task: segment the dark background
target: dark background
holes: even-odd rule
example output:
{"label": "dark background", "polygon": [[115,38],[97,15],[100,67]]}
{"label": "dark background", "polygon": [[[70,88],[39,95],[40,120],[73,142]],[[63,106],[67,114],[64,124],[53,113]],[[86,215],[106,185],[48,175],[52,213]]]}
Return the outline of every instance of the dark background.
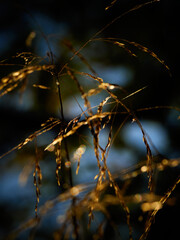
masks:
{"label": "dark background", "polygon": [[[117,20],[96,37],[115,37],[139,43],[153,51],[170,67],[171,75],[158,61],[147,54],[132,48],[137,53],[138,58],[131,57],[122,49],[117,50],[115,46],[97,43],[89,44],[82,52],[98,73],[98,64],[106,66],[110,65],[127,67],[133,74],[131,82],[124,87],[130,93],[143,87],[148,86],[142,93],[134,96],[129,103],[133,109],[154,106],[180,106],[179,84],[179,12],[180,2],[176,0],[161,0],[160,2],[149,4],[135,11],[130,12]],[[46,38],[47,36],[53,52],[56,56],[55,61],[59,68],[72,56],[62,44],[63,39],[70,40],[76,49],[83,45],[88,39],[118,16],[138,5],[147,1],[119,0],[113,7],[105,12],[105,7],[111,2],[106,0],[76,1],[32,1],[0,1],[0,74],[1,78],[18,69],[23,60],[19,58],[11,58],[21,52],[31,52],[47,59],[48,48]],[[31,88],[33,82],[37,80],[37,75],[28,82],[27,87],[24,92],[18,90],[0,98],[0,154],[4,153],[16,145],[34,131],[38,129],[41,123],[47,120],[49,116],[59,117],[59,107],[53,94],[48,94]],[[30,153],[31,145],[26,151],[22,150],[20,155],[13,153],[0,160],[1,168],[1,188],[0,199],[1,223],[0,232],[2,236],[13,229],[30,216],[33,216],[34,198],[34,190],[31,185],[32,179],[28,180],[28,185],[16,198],[12,198],[14,185],[12,184],[27,161],[32,157]],[[160,109],[151,111],[139,112],[138,116],[142,121],[147,120],[160,124],[166,131],[168,137],[169,145],[159,152],[169,158],[178,158],[180,154],[179,145],[179,112],[166,109]],[[160,211],[148,239],[177,239],[178,229],[179,203],[179,193],[177,189],[175,196],[177,200],[174,206],[166,206],[164,210]],[[167,173],[161,176],[159,186],[161,186],[161,181],[165,185],[161,193],[166,191],[173,184],[179,172],[179,167],[167,170]],[[56,195],[57,189],[54,174],[49,173],[43,161],[44,170],[47,174],[45,186],[49,189],[45,195],[44,202],[49,195],[51,199]],[[42,73],[38,75],[39,82],[51,86],[50,75]],[[64,84],[63,97],[68,100],[74,90],[69,91],[68,84]],[[26,45],[27,38],[32,31],[36,32],[36,36],[32,41],[31,47]],[[81,69],[80,63],[76,60],[71,65]],[[48,139],[41,145],[48,144],[49,139],[56,135],[56,130]],[[41,233],[37,239],[51,239]],[[145,154],[135,149],[137,156],[141,157]],[[52,172],[54,167],[47,158]],[[8,67],[3,63],[17,64]],[[121,138],[120,144],[125,144]],[[49,179],[54,179],[48,184]],[[31,91],[27,92],[29,86]],[[28,196],[28,200],[24,198]]]}

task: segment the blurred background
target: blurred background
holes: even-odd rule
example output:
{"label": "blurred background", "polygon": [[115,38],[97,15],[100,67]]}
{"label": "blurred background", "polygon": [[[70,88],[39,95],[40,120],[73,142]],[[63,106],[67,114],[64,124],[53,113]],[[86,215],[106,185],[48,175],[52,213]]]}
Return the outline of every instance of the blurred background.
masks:
{"label": "blurred background", "polygon": [[[96,38],[117,38],[139,43],[158,55],[170,69],[171,75],[165,67],[149,54],[143,52],[134,47],[130,48],[138,57],[132,57],[124,49],[103,41],[91,41],[81,52],[96,73],[106,82],[120,85],[127,93],[121,92],[117,95],[121,98],[144,87],[144,90],[128,98],[125,102],[134,110],[157,106],[180,106],[179,83],[179,13],[180,1],[163,0],[145,6],[137,10],[128,13],[104,29]],[[46,1],[20,1],[0,0],[0,79],[20,69],[29,61],[36,61],[45,64],[51,64],[50,51],[54,53],[54,62],[59,70],[73,55],[68,46],[78,49],[101,29],[122,14],[147,1],[120,0],[105,12],[105,8],[112,2],[107,0],[75,1],[56,0]],[[40,205],[57,196],[62,190],[57,186],[55,174],[56,165],[53,153],[44,152],[44,148],[58,135],[58,127],[39,137],[19,151],[15,151],[0,159],[0,235],[2,239],[11,231],[33,216],[36,199],[35,188],[33,184],[33,176],[36,146],[38,151],[43,178],[41,190]],[[58,95],[50,73],[44,72],[35,72],[26,79],[19,88],[0,98],[0,156],[18,144],[35,131],[50,117],[60,118],[60,109]],[[179,140],[180,126],[178,118],[180,113],[173,109],[160,108],[146,111],[137,111],[137,115],[152,142],[152,151],[158,162],[163,158],[170,159],[176,159],[180,157]],[[146,159],[146,149],[143,143],[141,131],[136,124],[129,121],[118,134],[109,154],[108,165],[113,173],[129,168]],[[178,233],[179,199],[178,187],[174,195],[174,203],[166,206],[159,214],[148,239],[175,239]],[[86,136],[85,140],[73,138],[69,147],[71,159],[79,145],[86,145],[85,152],[82,157],[78,176],[73,173],[73,183],[77,184],[93,182],[94,176],[98,173],[98,169],[93,150],[87,145],[92,143],[89,132],[83,128],[81,134]],[[83,112],[79,105],[84,109],[80,93],[67,76],[61,78],[61,87],[65,118],[67,122]],[[53,232],[57,229],[60,223],[60,218],[69,206],[69,201],[57,205],[44,219],[35,239],[52,239]],[[157,179],[157,194],[163,195],[175,181],[179,173],[179,166],[175,165],[159,173]],[[134,179],[129,194],[147,191],[147,179],[145,175]],[[134,239],[138,239],[143,230],[143,220],[137,220],[140,215],[139,208],[131,210],[134,214]],[[120,239],[128,239],[127,228],[124,220],[120,221],[116,210],[111,209],[114,221],[118,223],[121,235]],[[90,73],[89,68],[76,56],[70,63],[71,67],[81,71]],[[91,98],[92,107],[98,104],[107,96],[103,93]],[[79,76],[79,80],[86,89],[94,87],[94,82]],[[101,145],[105,146],[107,142],[108,130],[104,129],[100,136]],[[107,222],[105,229],[107,238],[117,239]],[[19,235],[17,239],[28,239],[28,231]],[[40,89],[32,86],[35,84],[40,84],[47,87],[47,89]],[[83,239],[93,239],[90,231]],[[72,171],[76,171],[77,162],[72,164]],[[114,122],[116,128],[123,118]],[[101,219],[102,215],[96,218]]]}

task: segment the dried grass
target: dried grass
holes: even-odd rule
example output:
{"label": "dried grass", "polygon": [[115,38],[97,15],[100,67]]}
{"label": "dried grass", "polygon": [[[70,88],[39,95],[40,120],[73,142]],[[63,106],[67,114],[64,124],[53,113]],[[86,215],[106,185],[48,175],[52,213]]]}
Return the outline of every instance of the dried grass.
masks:
{"label": "dried grass", "polygon": [[[132,233],[133,229],[131,221],[131,211],[129,203],[137,203],[145,207],[141,209],[149,209],[150,214],[146,221],[145,228],[139,240],[146,239],[157,213],[167,202],[177,186],[180,182],[179,178],[164,196],[157,196],[153,191],[153,171],[161,171],[168,166],[171,167],[179,165],[179,158],[172,161],[165,159],[158,163],[154,162],[149,139],[140,121],[136,115],[136,112],[165,108],[180,111],[179,107],[163,106],[158,106],[132,110],[122,101],[146,89],[144,87],[133,92],[120,99],[114,90],[123,90],[121,86],[106,82],[100,77],[99,77],[85,57],[80,52],[89,43],[93,41],[102,41],[109,42],[122,48],[132,56],[137,56],[130,48],[132,46],[143,52],[147,53],[159,62],[170,72],[169,68],[157,54],[145,47],[137,43],[123,39],[107,38],[95,38],[104,30],[121,17],[121,15],[97,33],[78,50],[75,49],[70,42],[66,41],[64,43],[73,54],[73,57],[57,72],[56,66],[52,64],[46,65],[34,65],[31,54],[31,60],[23,68],[16,71],[1,79],[0,90],[0,97],[14,90],[32,73],[38,71],[47,71],[51,73],[52,77],[56,83],[59,95],[59,99],[61,108],[61,119],[50,118],[46,122],[42,124],[40,129],[36,131],[19,144],[0,157],[1,158],[13,151],[21,149],[30,142],[37,139],[38,136],[51,130],[58,125],[60,128],[56,138],[46,146],[44,150],[54,152],[55,155],[56,167],[55,173],[58,186],[61,186],[62,163],[69,167],[69,178],[70,184],[69,188],[54,199],[48,201],[43,205],[38,208],[40,196],[40,187],[42,180],[42,174],[39,159],[37,145],[35,152],[35,168],[33,174],[36,191],[36,204],[35,209],[36,217],[24,223],[16,230],[12,234],[8,235],[9,239],[13,239],[23,231],[38,225],[48,213],[59,203],[70,199],[72,203],[65,215],[61,228],[54,233],[54,239],[67,239],[73,235],[77,240],[80,234],[79,227],[83,214],[87,212],[89,220],[87,225],[90,228],[95,212],[102,212],[106,220],[106,218],[115,229],[116,225],[111,218],[111,214],[108,210],[108,205],[120,205],[124,210],[129,231],[129,239],[133,239]],[[107,164],[108,155],[113,143],[121,129],[126,123],[129,118],[138,125],[142,133],[142,137],[146,150],[146,162],[135,165],[134,168],[127,169],[118,174],[125,183],[131,180],[142,174],[146,173],[149,180],[149,185],[150,193],[146,195],[139,193],[135,196],[126,196],[125,190],[118,185],[116,175],[112,174]],[[73,186],[71,165],[72,161],[69,156],[68,143],[70,137],[78,133],[83,126],[89,128],[92,136],[94,153],[99,171],[97,175],[91,177],[97,182],[87,185],[81,185]],[[65,123],[61,90],[60,78],[64,73],[75,83],[82,98],[86,109],[81,115]],[[74,56],[78,56],[82,63],[87,66],[91,73],[82,72],[71,68],[69,63],[73,60]],[[108,96],[103,99],[95,108],[97,113],[93,113],[90,98],[94,95],[100,94],[104,90]],[[79,172],[82,155],[85,153],[85,145],[80,144],[75,152],[74,159],[77,163],[76,174]],[[86,81],[90,79],[95,81],[98,86],[85,92],[84,87],[78,80],[78,76],[84,77]],[[106,146],[103,148],[100,141],[100,133],[106,126],[109,132]],[[103,239],[103,233],[104,221],[97,226],[97,231],[94,235],[94,239]],[[115,117],[126,114],[125,119],[119,125],[113,134]],[[152,1],[135,7],[125,14],[138,9],[146,5],[156,1]],[[110,104],[114,107],[109,111],[104,111],[104,106]],[[48,87],[34,83],[34,87],[42,89],[46,89]],[[109,186],[115,193],[110,195],[106,191]],[[66,154],[65,158],[62,154],[63,142]],[[113,1],[106,9],[106,10],[113,6],[117,1]],[[21,55],[26,60],[26,53]],[[108,101],[113,99],[113,104]],[[83,198],[79,197],[83,192]],[[120,105],[122,110],[118,110]],[[148,206],[143,203],[150,204]]]}

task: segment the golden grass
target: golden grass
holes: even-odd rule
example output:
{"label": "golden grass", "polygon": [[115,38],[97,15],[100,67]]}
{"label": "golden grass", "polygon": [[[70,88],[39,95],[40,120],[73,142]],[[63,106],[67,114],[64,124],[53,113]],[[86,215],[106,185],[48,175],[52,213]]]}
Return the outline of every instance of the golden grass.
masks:
{"label": "golden grass", "polygon": [[[115,19],[99,31],[77,51],[70,42],[64,40],[64,45],[74,54],[57,73],[57,67],[53,63],[53,56],[51,52],[51,63],[46,65],[34,64],[33,61],[27,61],[24,67],[18,70],[1,79],[0,90],[0,97],[13,91],[32,73],[38,71],[46,71],[51,73],[53,79],[56,84],[61,110],[61,119],[49,118],[46,122],[41,125],[41,128],[33,133],[23,141],[0,157],[1,158],[13,151],[21,149],[41,135],[59,125],[59,131],[55,139],[44,148],[44,151],[54,152],[56,164],[55,174],[57,180],[57,184],[61,187],[62,164],[69,168],[69,177],[70,185],[67,190],[59,195],[55,199],[47,201],[43,206],[38,207],[40,196],[40,186],[42,182],[42,174],[38,154],[38,150],[36,145],[35,158],[35,166],[33,175],[36,192],[36,202],[35,209],[36,217],[25,222],[16,230],[9,235],[9,239],[13,239],[23,231],[37,226],[48,213],[57,204],[64,201],[72,200],[72,203],[67,211],[60,229],[54,232],[54,239],[60,239],[65,235],[67,240],[73,234],[77,240],[80,233],[78,226],[84,213],[87,213],[89,218],[88,226],[89,228],[94,218],[94,213],[98,211],[102,213],[116,230],[116,225],[111,218],[110,212],[108,210],[108,205],[120,205],[124,210],[129,231],[129,239],[133,239],[133,229],[131,221],[131,214],[130,203],[137,203],[141,205],[143,211],[149,211],[150,213],[146,221],[144,231],[139,239],[146,239],[152,224],[157,213],[169,199],[180,181],[179,177],[176,181],[163,196],[157,196],[153,191],[153,177],[154,171],[161,171],[168,166],[173,167],[179,165],[179,159],[169,160],[163,158],[161,162],[155,163],[151,148],[151,143],[140,121],[136,115],[137,112],[164,108],[180,111],[179,107],[165,106],[156,106],[133,110],[124,103],[124,100],[144,90],[146,86],[126,95],[122,100],[114,90],[125,92],[120,85],[107,83],[97,74],[89,62],[80,52],[91,42],[101,41],[111,43],[126,50],[133,57],[138,57],[131,48],[132,46],[139,50],[148,54],[163,65],[170,74],[170,69],[158,55],[146,47],[135,42],[123,39],[109,38],[97,38],[97,36],[116,21],[126,14],[136,10],[148,4],[159,1],[155,0],[137,6]],[[133,179],[142,174],[147,174],[149,181],[148,185],[149,189],[149,194],[144,194],[138,193],[134,196],[126,196],[125,190],[118,185],[117,180],[117,176],[111,172],[107,164],[108,153],[121,129],[129,119],[139,126],[142,134],[142,140],[146,149],[146,161],[140,163],[129,169],[119,172],[120,177],[128,184],[129,180]],[[70,137],[78,133],[84,127],[89,129],[92,136],[94,153],[99,171],[97,175],[91,177],[96,181],[88,185],[81,184],[74,187],[72,180],[72,159],[70,159],[68,145]],[[60,80],[63,74],[69,77],[75,84],[84,102],[85,110],[78,116],[66,123],[64,114]],[[85,144],[80,144],[74,154],[74,159],[77,163],[77,167],[75,173],[79,173],[82,155],[85,154]],[[70,63],[77,55],[82,63],[86,65],[91,73],[82,72],[78,70],[71,68]],[[96,106],[92,109],[90,100],[91,96],[99,94],[104,91],[108,95]],[[87,92],[78,79],[79,76],[83,77],[85,83],[90,79],[96,82],[96,88],[91,88]],[[107,145],[103,148],[100,141],[100,132],[107,127],[108,131]],[[103,230],[104,222],[101,222],[98,226],[95,238],[103,238]],[[127,115],[114,132],[114,122],[116,117]],[[35,84],[32,86],[42,89],[50,89],[43,85]],[[115,193],[110,195],[106,191],[109,186]],[[106,9],[113,7],[117,0],[114,0]],[[110,111],[103,111],[106,105],[110,106]],[[80,196],[81,192],[85,195],[81,198]],[[26,59],[25,54],[21,55]],[[65,151],[65,156],[61,153]]]}

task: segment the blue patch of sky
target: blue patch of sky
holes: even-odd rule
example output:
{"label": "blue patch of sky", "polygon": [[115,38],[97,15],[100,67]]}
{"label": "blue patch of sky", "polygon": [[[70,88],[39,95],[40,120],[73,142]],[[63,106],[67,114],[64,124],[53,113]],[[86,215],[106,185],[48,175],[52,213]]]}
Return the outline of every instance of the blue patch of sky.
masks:
{"label": "blue patch of sky", "polygon": [[[134,73],[132,69],[131,70],[128,66],[122,65],[115,65],[117,66],[111,65],[107,65],[98,63],[94,63],[93,61],[91,62],[89,62],[91,66],[96,72],[98,76],[99,77],[103,79],[103,81],[112,84],[116,84],[122,87],[125,87],[132,82],[134,77]],[[92,74],[87,67],[83,66],[82,65],[81,71],[90,73],[91,74]],[[90,81],[86,81],[86,86],[91,86],[93,81],[96,83],[98,83],[94,80],[90,79]],[[82,81],[80,77],[80,83],[81,81],[83,85],[84,79]]]}
{"label": "blue patch of sky", "polygon": [[[64,100],[63,104],[64,110],[64,115],[68,118],[70,119],[80,115],[82,112],[81,107],[83,110],[84,111],[85,110],[84,105],[84,100],[81,98],[80,94],[75,94],[74,96],[68,97],[68,98]],[[79,107],[80,104],[81,108]],[[79,102],[79,105],[78,104]]]}
{"label": "blue patch of sky", "polygon": [[133,80],[133,75],[134,77],[133,71],[129,68],[125,66],[122,65],[118,66],[113,66],[99,65],[95,65],[95,67],[93,68],[97,69],[97,71],[100,77],[103,78],[104,82],[107,82],[113,84],[117,84],[123,87],[127,85]]}
{"label": "blue patch of sky", "polygon": [[[116,148],[112,146],[107,157],[107,163],[108,167],[112,173],[115,173],[131,166],[137,163],[137,158],[133,151],[129,149],[123,148],[116,149]],[[95,177],[99,172],[95,155],[93,147],[91,148],[90,149],[88,144],[85,152],[82,156],[80,162],[79,174],[74,177],[76,184],[82,183],[93,182]],[[110,129],[102,129],[100,133],[99,137],[101,148],[105,148],[106,145],[108,140],[109,130]],[[87,132],[88,137],[87,139],[92,146],[93,146],[93,137],[92,137],[89,132],[89,136]],[[77,166],[77,162],[74,162],[73,167],[74,172]],[[71,158],[73,159],[73,152]]]}
{"label": "blue patch of sky", "polygon": [[[72,118],[79,116],[82,112],[82,110],[80,109],[82,108],[84,112],[87,108],[84,107],[84,101],[81,96],[80,94],[75,94],[74,96],[68,97],[66,100],[65,99],[63,104],[64,108],[64,113],[66,117],[71,119]],[[100,103],[103,100],[107,97],[107,93],[102,91],[102,92],[96,95],[89,97],[89,101],[90,101],[93,113],[96,113],[97,111],[97,107]],[[103,110],[107,110],[107,108],[108,107],[104,106]],[[78,104],[79,102],[79,106]],[[81,108],[79,107],[81,106]],[[83,116],[84,118],[84,115]]]}
{"label": "blue patch of sky", "polygon": [[[120,169],[129,167],[130,166],[135,163],[136,163],[137,160],[135,155],[133,151],[129,149],[119,147],[119,149],[116,149],[116,148],[112,146],[110,149],[107,160],[108,167],[109,167],[111,171],[115,171]],[[107,128],[103,129],[102,129],[99,135],[100,144],[104,149],[107,144],[109,135],[109,129]]]}
{"label": "blue patch of sky", "polygon": [[107,161],[107,164],[109,168],[112,172],[116,172],[116,171],[128,168],[137,163],[137,158],[135,154],[132,150],[124,148],[120,148],[119,150],[112,147],[110,150]]}
{"label": "blue patch of sky", "polygon": [[[148,135],[152,141],[153,144],[157,149],[160,153],[165,154],[170,144],[168,138],[168,134],[166,130],[160,123],[152,121],[144,120],[140,123],[142,123],[143,128]],[[121,136],[122,136],[125,143],[129,146],[135,147],[137,149],[141,151],[146,151],[146,148],[143,142],[143,138],[142,133],[138,125],[134,122],[133,123],[129,123],[125,126],[124,127],[121,132]],[[153,151],[153,146],[152,149]]]}
{"label": "blue patch of sky", "polygon": [[16,168],[14,168],[12,169],[7,170],[3,173],[1,173],[0,182],[1,180],[1,194],[0,201],[4,201],[8,202],[12,204],[17,204],[17,202],[21,202],[21,204],[23,204],[23,201],[19,201],[24,199],[26,199],[25,198],[30,200],[31,199],[33,203],[34,197],[34,188],[29,184],[24,187],[20,186],[19,181],[19,175],[21,172],[22,171]]}
{"label": "blue patch of sky", "polygon": [[[107,159],[107,163],[108,167],[112,173],[117,173],[117,172],[132,166],[137,163],[137,159],[133,151],[130,150],[125,148],[121,148],[117,150],[116,148],[112,147],[108,155]],[[80,166],[78,175],[74,176],[74,180],[77,184],[82,183],[93,182],[95,177],[99,172],[97,164],[97,161],[94,152],[94,150],[88,148],[82,157],[80,161]],[[76,161],[73,165],[73,170],[75,171],[76,166],[77,168],[77,164]]]}

